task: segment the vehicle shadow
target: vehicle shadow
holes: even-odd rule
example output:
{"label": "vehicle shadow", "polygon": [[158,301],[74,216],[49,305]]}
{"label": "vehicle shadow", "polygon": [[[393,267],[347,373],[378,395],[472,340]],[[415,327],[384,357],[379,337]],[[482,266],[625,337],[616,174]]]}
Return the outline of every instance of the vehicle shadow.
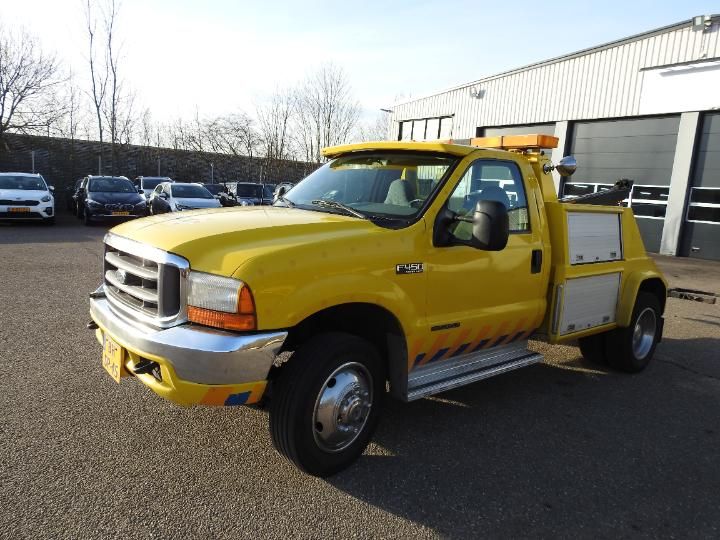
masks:
{"label": "vehicle shadow", "polygon": [[600,536],[638,534],[659,535],[711,533],[720,522],[717,500],[720,471],[715,465],[720,432],[720,379],[685,370],[667,359],[675,348],[691,348],[718,355],[719,339],[669,340],[660,344],[655,360],[642,375],[627,375],[596,368],[578,357],[556,364],[541,364],[405,405],[388,399],[383,419],[368,453],[353,467],[327,481],[353,497],[451,537],[512,537],[573,535]]}

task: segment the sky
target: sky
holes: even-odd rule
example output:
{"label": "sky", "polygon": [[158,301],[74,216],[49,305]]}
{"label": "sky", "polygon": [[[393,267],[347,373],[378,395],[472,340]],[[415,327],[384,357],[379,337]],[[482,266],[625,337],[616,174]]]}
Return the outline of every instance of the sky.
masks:
{"label": "sky", "polygon": [[[418,1],[396,0],[349,2],[310,0],[300,1],[194,0],[122,0],[117,30],[121,49],[120,73],[136,93],[139,107],[151,109],[154,118],[163,122],[179,117],[212,116],[241,111],[251,113],[276,89],[292,89],[305,75],[327,61],[342,67],[366,116],[405,101],[500,72],[664,26],[702,14],[720,13],[719,0],[649,1],[524,1],[502,2],[452,0]],[[66,66],[72,66],[78,85],[87,87],[87,47],[82,0],[0,0],[0,23],[10,28],[22,26],[38,37],[44,49],[56,53]]]}

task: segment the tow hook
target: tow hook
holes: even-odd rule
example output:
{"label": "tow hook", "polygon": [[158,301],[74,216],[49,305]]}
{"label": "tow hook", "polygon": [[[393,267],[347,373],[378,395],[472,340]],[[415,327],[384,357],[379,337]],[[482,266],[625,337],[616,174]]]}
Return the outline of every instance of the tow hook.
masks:
{"label": "tow hook", "polygon": [[99,328],[96,322],[92,320],[86,324],[86,328],[89,330],[95,330]]}
{"label": "tow hook", "polygon": [[135,374],[142,374],[151,373],[158,364],[152,361],[143,359],[134,366],[132,370]]}

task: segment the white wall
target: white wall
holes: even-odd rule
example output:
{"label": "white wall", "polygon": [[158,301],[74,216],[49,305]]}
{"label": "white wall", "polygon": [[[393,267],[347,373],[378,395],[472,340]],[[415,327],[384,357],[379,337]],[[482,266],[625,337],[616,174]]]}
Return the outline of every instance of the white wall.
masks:
{"label": "white wall", "polygon": [[704,110],[720,107],[720,60],[644,70],[639,114],[643,115],[675,112]]}

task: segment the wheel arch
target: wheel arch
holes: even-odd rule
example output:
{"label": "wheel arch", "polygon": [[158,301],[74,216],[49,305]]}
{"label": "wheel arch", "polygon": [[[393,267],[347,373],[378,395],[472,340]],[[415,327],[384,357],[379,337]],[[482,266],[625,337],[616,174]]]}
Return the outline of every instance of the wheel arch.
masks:
{"label": "wheel arch", "polygon": [[662,314],[665,308],[667,295],[667,285],[660,275],[649,272],[638,272],[630,275],[627,279],[621,296],[621,300],[618,312],[618,317],[617,324],[621,327],[626,327],[630,324],[633,310],[637,296],[639,292],[646,292],[654,295],[659,300]]}
{"label": "wheel arch", "polygon": [[316,334],[328,332],[345,332],[363,338],[373,345],[386,363],[392,394],[400,396],[399,392],[403,392],[407,383],[407,353],[406,334],[398,318],[386,308],[373,303],[355,302],[335,305],[321,310],[312,314],[290,329],[283,347],[283,352],[294,351]]}

